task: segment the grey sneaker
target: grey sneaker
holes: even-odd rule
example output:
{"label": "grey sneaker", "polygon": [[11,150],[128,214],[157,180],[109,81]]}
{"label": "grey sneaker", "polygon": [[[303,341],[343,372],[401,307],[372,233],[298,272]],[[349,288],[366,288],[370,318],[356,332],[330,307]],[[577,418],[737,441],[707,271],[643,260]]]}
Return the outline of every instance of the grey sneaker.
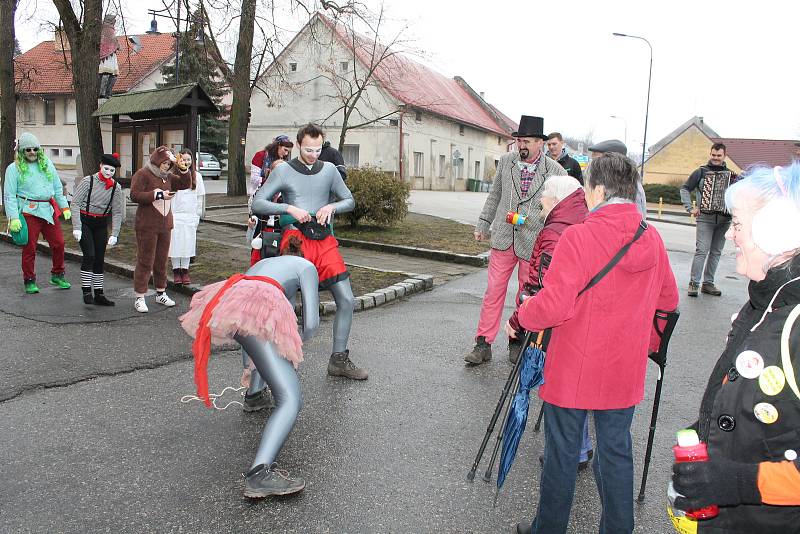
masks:
{"label": "grey sneaker", "polygon": [[479,365],[492,359],[491,345],[487,343],[484,336],[478,336],[476,339],[476,344],[472,351],[465,356],[464,359],[468,364]]}
{"label": "grey sneaker", "polygon": [[722,292],[712,283],[703,283],[701,287],[702,293],[707,294],[713,296],[721,296]]}
{"label": "grey sneaker", "polygon": [[294,478],[290,477],[288,472],[277,468],[277,464],[275,463],[268,467],[264,464],[258,465],[245,474],[245,485],[244,494],[246,497],[255,499],[278,495],[286,495],[298,492],[304,489],[305,485],[305,481],[300,477]]}
{"label": "grey sneaker", "polygon": [[269,388],[266,387],[252,395],[246,395],[243,404],[243,412],[254,412],[259,411],[265,408],[269,408],[273,407],[272,398]]}
{"label": "grey sneaker", "polygon": [[690,282],[688,290],[687,295],[691,297],[697,297],[698,295],[698,290],[699,288],[697,283]]}
{"label": "grey sneaker", "polygon": [[328,375],[333,376],[340,376],[355,380],[366,380],[368,377],[368,373],[365,369],[359,368],[349,359],[349,350],[344,351],[331,354],[327,370]]}

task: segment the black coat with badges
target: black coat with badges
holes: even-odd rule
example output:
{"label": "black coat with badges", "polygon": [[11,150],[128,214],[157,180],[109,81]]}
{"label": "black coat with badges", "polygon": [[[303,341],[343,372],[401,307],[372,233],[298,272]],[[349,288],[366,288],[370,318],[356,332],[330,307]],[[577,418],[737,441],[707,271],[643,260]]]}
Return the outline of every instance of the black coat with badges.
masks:
{"label": "black coat with badges", "polygon": [[[749,284],[749,299],[733,322],[726,347],[714,369],[703,397],[698,425],[700,439],[707,442],[709,458],[723,458],[744,463],[777,462],[793,459],[796,468],[800,468],[800,393],[796,388],[798,371],[800,367],[800,319],[786,323],[795,308],[800,312],[800,280],[789,281],[800,276],[800,257],[795,257],[788,265],[771,269],[764,280]],[[732,507],[721,507],[717,518],[700,522],[700,532],[800,532],[800,506],[740,505]],[[746,351],[748,356],[763,359],[764,378],[745,378],[753,373],[741,366],[737,369],[737,357]],[[781,351],[781,337],[785,330],[789,333],[788,353]],[[766,313],[773,296],[772,311]],[[786,381],[781,388],[781,377]]]}

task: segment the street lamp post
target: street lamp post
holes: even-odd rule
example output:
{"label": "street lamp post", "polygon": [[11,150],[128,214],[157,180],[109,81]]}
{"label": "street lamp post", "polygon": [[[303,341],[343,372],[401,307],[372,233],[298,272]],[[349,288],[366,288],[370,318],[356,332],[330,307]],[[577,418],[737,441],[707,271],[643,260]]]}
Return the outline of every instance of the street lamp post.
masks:
{"label": "street lamp post", "polygon": [[623,37],[637,39],[643,41],[648,45],[650,54],[647,95],[645,121],[642,148],[642,161],[641,168],[642,180],[644,180],[645,157],[646,153],[646,141],[649,113],[649,107],[652,71],[652,47],[648,40],[643,37],[639,36],[625,34],[614,32],[613,35],[619,37]]}
{"label": "street lamp post", "polygon": [[623,117],[618,116],[614,115],[611,115],[610,118],[615,119],[617,119],[623,121],[624,127],[624,141],[627,148],[628,139],[627,136],[627,120]]}

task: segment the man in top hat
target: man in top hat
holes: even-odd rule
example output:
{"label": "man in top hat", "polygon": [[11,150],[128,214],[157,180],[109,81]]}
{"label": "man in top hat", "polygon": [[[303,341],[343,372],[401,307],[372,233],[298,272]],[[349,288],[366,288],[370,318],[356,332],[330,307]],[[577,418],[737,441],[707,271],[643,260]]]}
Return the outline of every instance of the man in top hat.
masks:
{"label": "man in top hat", "polygon": [[[488,284],[483,300],[475,340],[475,347],[464,357],[468,365],[479,365],[490,360],[492,356],[491,346],[499,330],[509,279],[517,266],[519,287],[528,279],[529,264],[534,242],[543,225],[540,216],[541,207],[540,200],[542,187],[546,178],[556,175],[567,175],[566,171],[542,151],[547,136],[543,130],[543,118],[523,115],[520,121],[519,130],[512,134],[516,139],[517,150],[500,157],[493,184],[477,223],[474,235],[479,242],[489,238],[491,247],[488,271]],[[519,350],[520,340],[509,340],[509,351]]]}

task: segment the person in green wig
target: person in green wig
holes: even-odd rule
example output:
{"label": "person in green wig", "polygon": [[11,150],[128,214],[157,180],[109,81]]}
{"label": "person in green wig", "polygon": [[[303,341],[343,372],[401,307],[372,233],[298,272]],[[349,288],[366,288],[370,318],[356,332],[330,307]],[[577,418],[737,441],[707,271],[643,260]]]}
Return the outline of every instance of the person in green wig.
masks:
{"label": "person in green wig", "polygon": [[5,173],[4,200],[5,212],[9,221],[8,230],[14,234],[23,230],[23,224],[27,227],[28,239],[22,250],[22,267],[25,291],[29,294],[39,293],[39,289],[36,283],[35,266],[36,245],[40,234],[44,236],[50,247],[52,254],[51,284],[61,289],[68,289],[72,286],[65,278],[64,241],[58,216],[63,213],[64,219],[68,221],[71,217],[68,201],[63,193],[62,185],[55,168],[51,161],[46,157],[37,138],[29,133],[23,133],[19,138],[14,162],[7,167]]}

